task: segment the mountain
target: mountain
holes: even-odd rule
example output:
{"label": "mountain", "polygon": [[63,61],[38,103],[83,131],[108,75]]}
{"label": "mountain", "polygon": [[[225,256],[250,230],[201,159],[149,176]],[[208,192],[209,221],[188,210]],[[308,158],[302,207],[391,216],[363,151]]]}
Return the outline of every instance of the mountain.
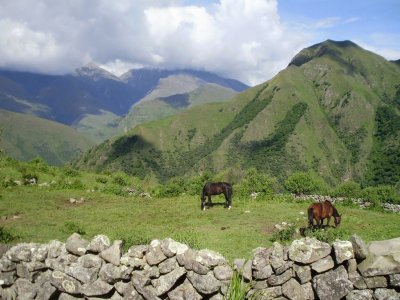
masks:
{"label": "mountain", "polygon": [[10,156],[19,160],[28,161],[38,157],[42,157],[49,163],[53,165],[63,165],[68,161],[89,149],[94,143],[71,128],[65,125],[33,116],[19,113],[15,113],[0,109],[0,149],[2,149]]}
{"label": "mountain", "polygon": [[92,149],[73,163],[76,167],[101,170],[122,170],[130,174],[143,177],[153,174],[163,181],[176,176],[195,174],[205,171],[234,173],[238,170],[252,167],[282,179],[296,171],[311,170],[331,184],[351,179],[363,183],[375,184],[386,183],[394,184],[400,180],[400,70],[399,66],[349,41],[336,41],[328,40],[300,51],[286,68],[269,81],[240,93],[229,102],[198,105],[168,118],[139,125],[124,135],[110,140]]}
{"label": "mountain", "polygon": [[[15,112],[30,114],[43,118],[55,121],[75,128],[95,141],[100,142],[118,133],[121,129],[119,122],[130,110],[132,106],[143,98],[150,98],[162,90],[161,96],[165,96],[166,89],[168,85],[168,96],[184,93],[190,93],[206,84],[214,84],[224,89],[231,90],[236,92],[244,90],[247,86],[235,80],[223,78],[211,73],[191,70],[153,70],[147,69],[131,70],[119,78],[94,64],[88,64],[72,73],[64,75],[46,75],[23,72],[0,70],[0,108]],[[163,80],[170,84],[162,84]],[[196,82],[195,86],[191,82]],[[127,126],[127,122],[123,127]]]}

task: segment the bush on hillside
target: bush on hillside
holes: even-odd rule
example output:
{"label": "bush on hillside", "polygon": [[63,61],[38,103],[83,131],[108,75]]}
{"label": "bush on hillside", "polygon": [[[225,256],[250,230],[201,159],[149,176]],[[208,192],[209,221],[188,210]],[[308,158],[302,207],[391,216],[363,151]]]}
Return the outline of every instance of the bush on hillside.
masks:
{"label": "bush on hillside", "polygon": [[259,172],[254,168],[250,168],[252,169],[247,170],[246,174],[242,181],[239,184],[235,186],[235,194],[241,197],[249,197],[251,193],[255,192],[259,193],[257,199],[262,199],[267,197],[272,196],[275,190],[277,182],[275,178],[263,173]]}
{"label": "bush on hillside", "polygon": [[185,183],[183,178],[178,177],[174,178],[173,178],[163,185],[158,185],[152,192],[152,194],[156,197],[176,197],[185,192]]}
{"label": "bush on hillside", "polygon": [[331,191],[331,196],[336,197],[356,198],[362,197],[361,196],[361,188],[360,184],[352,181],[348,181],[348,182],[341,183],[341,184],[334,188],[332,192]]}
{"label": "bush on hillside", "polygon": [[308,194],[323,193],[327,190],[326,183],[322,179],[318,179],[313,176],[309,173],[303,172],[296,172],[291,175],[285,180],[284,185],[286,190],[297,195],[304,194]]}
{"label": "bush on hillside", "polygon": [[362,192],[362,198],[371,202],[375,205],[373,206],[379,206],[380,203],[391,203],[400,204],[400,196],[396,191],[395,187],[390,185],[377,185],[379,186],[371,187],[366,187]]}

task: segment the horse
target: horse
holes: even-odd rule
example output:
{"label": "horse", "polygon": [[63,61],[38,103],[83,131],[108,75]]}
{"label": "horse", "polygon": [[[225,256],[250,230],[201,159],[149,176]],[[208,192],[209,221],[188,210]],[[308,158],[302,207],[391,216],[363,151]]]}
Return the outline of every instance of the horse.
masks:
{"label": "horse", "polygon": [[215,183],[211,182],[207,182],[204,186],[202,191],[201,200],[201,208],[204,212],[206,203],[205,204],[206,196],[208,197],[208,207],[212,207],[211,196],[214,195],[218,195],[223,193],[225,197],[226,202],[224,207],[230,209],[232,204],[232,185],[226,182],[217,182]]}
{"label": "horse", "polygon": [[311,204],[308,208],[308,218],[309,228],[313,228],[313,222],[314,218],[316,221],[316,225],[318,228],[322,228],[323,222],[323,220],[327,218],[327,226],[329,226],[330,219],[333,215],[334,219],[335,227],[337,228],[340,224],[341,220],[341,216],[338,212],[336,208],[334,207],[330,201],[326,200],[325,202],[321,203],[315,203]]}

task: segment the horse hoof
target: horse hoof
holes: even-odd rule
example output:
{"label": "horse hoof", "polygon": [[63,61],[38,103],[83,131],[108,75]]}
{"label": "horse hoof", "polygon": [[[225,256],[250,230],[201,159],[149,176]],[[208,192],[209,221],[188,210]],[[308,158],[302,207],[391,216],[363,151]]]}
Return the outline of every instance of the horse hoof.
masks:
{"label": "horse hoof", "polygon": [[228,206],[228,210],[232,209],[231,208],[231,206]]}
{"label": "horse hoof", "polygon": [[206,209],[204,206],[202,210],[205,211]]}

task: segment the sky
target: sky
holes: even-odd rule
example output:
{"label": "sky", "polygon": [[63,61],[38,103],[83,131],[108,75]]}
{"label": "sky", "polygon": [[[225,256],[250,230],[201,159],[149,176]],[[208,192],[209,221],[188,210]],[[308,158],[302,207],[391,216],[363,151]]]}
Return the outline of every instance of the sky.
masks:
{"label": "sky", "polygon": [[250,85],[256,85],[270,79],[287,66],[292,58],[302,49],[329,39],[336,40],[349,40],[390,60],[400,59],[400,0],[183,0],[65,0],[61,1],[47,0],[0,0],[0,68],[51,74],[67,74],[88,63],[95,63],[119,76],[131,68],[151,68],[174,69],[190,68],[213,72],[225,77],[237,79]]}

